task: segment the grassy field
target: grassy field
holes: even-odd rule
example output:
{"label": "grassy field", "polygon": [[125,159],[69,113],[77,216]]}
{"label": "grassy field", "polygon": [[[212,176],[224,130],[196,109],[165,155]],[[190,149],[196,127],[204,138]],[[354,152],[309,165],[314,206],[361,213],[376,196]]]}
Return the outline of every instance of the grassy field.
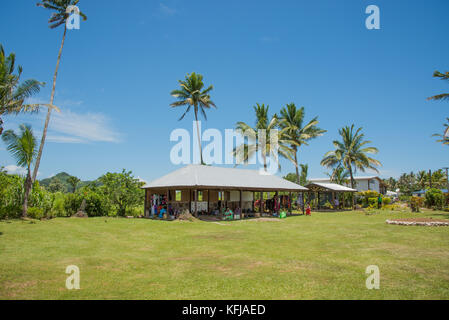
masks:
{"label": "grassy field", "polygon": [[[300,216],[274,221],[238,221],[218,223],[204,222],[169,222],[138,219],[100,218],[79,219],[75,218],[60,218],[47,221],[0,221],[0,299],[449,299],[449,227],[423,227],[386,225],[385,220],[389,218],[411,217],[412,213],[395,213],[383,211],[369,216],[362,212],[315,213],[310,217]],[[74,264],[80,268],[81,290],[66,290],[65,285],[65,267]],[[365,268],[369,265],[379,265],[381,277],[379,290],[367,290]],[[440,212],[426,212],[412,216],[448,218],[449,214]]]}

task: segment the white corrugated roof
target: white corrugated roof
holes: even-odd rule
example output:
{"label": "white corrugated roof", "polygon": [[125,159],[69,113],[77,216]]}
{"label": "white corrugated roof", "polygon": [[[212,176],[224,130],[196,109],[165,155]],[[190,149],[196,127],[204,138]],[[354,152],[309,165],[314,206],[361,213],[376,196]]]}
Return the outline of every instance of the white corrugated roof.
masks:
{"label": "white corrugated roof", "polygon": [[188,187],[232,188],[247,190],[294,191],[307,191],[307,188],[291,182],[277,176],[271,175],[260,174],[258,170],[254,170],[230,168],[218,167],[202,165],[188,165],[153,181],[152,181],[141,188],[157,188]]}
{"label": "white corrugated roof", "polygon": [[[355,175],[354,180],[366,180],[377,179],[381,179],[377,176],[356,176]],[[319,181],[330,181],[330,178],[315,178],[311,179],[307,179],[312,182]],[[351,178],[348,178],[348,182],[350,179]]]}
{"label": "white corrugated roof", "polygon": [[328,189],[333,191],[350,192],[357,192],[357,190],[349,188],[348,187],[337,184],[331,183],[323,183],[313,182],[307,185],[309,187],[313,185],[314,185]]}

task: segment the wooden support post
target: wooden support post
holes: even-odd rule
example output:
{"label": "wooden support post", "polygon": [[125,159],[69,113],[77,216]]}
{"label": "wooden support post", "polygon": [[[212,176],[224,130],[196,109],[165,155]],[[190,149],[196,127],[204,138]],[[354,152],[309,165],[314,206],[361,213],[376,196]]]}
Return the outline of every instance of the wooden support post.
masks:
{"label": "wooden support post", "polygon": [[255,193],[253,190],[253,194],[252,207],[252,211],[254,214],[255,208]]}
{"label": "wooden support post", "polygon": [[145,193],[144,208],[144,216],[147,217],[149,216],[149,212],[147,215],[148,209],[148,189],[145,189]]}
{"label": "wooden support post", "polygon": [[318,199],[317,204],[318,210],[320,210],[320,193],[318,190],[317,197],[317,201]]}
{"label": "wooden support post", "polygon": [[198,190],[195,189],[194,192],[195,208],[195,217],[198,217],[198,202],[197,204],[198,200]]}
{"label": "wooden support post", "polygon": [[193,190],[189,189],[189,207],[188,209],[189,213],[192,213],[192,191]]}
{"label": "wooden support post", "polygon": [[[218,191],[218,200],[220,204],[219,207],[219,215],[222,216],[223,199],[223,193],[222,191]],[[221,198],[220,200],[220,196],[221,194]]]}
{"label": "wooden support post", "polygon": [[305,192],[302,192],[302,213],[304,216],[305,212]]}
{"label": "wooden support post", "polygon": [[337,206],[335,205],[336,201],[336,193],[334,192],[332,192],[332,196],[333,206],[335,207],[334,210],[338,210]]}
{"label": "wooden support post", "polygon": [[261,216],[263,212],[263,191],[261,191],[260,194],[260,203],[259,212]]}
{"label": "wooden support post", "polygon": [[280,203],[279,198],[279,194],[277,190],[275,193],[275,204],[274,202],[275,207],[274,210],[276,214],[279,214]]}
{"label": "wooden support post", "polygon": [[289,195],[287,203],[288,210],[289,214],[292,214],[292,194],[293,193],[289,192]]}
{"label": "wooden support post", "polygon": [[207,200],[207,214],[211,213],[210,212],[210,190],[207,190],[207,195],[208,193]]}
{"label": "wooden support post", "polygon": [[166,217],[168,220],[169,216],[169,206],[170,200],[169,200],[170,198],[169,191],[167,188],[166,195]]}

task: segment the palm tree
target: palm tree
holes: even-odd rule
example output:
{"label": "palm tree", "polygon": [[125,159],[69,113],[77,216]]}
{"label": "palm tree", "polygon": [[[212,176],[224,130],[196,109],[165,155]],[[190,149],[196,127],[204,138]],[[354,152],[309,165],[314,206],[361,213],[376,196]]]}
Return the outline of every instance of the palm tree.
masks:
{"label": "palm tree", "polygon": [[[436,100],[434,101],[443,100],[449,100],[449,93],[442,93],[444,94],[440,94],[427,98],[427,100]],[[449,72],[442,73],[438,71],[435,71],[433,75],[433,77],[439,78],[442,80],[444,80],[449,81]]]}
{"label": "palm tree", "polygon": [[74,176],[71,176],[67,178],[67,182],[71,185],[73,192],[74,194],[76,190],[76,188],[77,186],[80,181],[80,179]]}
{"label": "palm tree", "polygon": [[436,141],[445,145],[449,145],[449,116],[447,119],[447,123],[443,124],[445,128],[443,134],[435,134],[431,136],[441,137],[442,138]]}
{"label": "palm tree", "polygon": [[300,164],[301,170],[300,176],[299,179],[299,184],[303,186],[307,184],[308,184],[308,164]]}
{"label": "palm tree", "polygon": [[[64,24],[64,30],[62,40],[59,51],[55,70],[53,78],[53,82],[51,96],[49,105],[53,106],[55,91],[57,75],[61,58],[63,46],[65,41],[67,28],[66,27],[66,22],[70,15],[67,11],[68,6],[76,6],[80,0],[42,0],[36,5],[54,11],[48,21],[50,29],[54,29],[59,26]],[[39,167],[42,154],[45,142],[52,109],[48,108],[42,136],[37,157],[36,162],[33,173],[33,181],[35,181]],[[86,15],[80,11],[79,14],[85,21],[87,19]]]}
{"label": "palm tree", "polygon": [[289,104],[280,110],[281,117],[280,128],[285,130],[285,134],[288,139],[293,141],[296,143],[289,145],[294,151],[294,163],[298,179],[296,183],[300,184],[299,175],[299,169],[298,156],[297,156],[299,149],[302,145],[308,145],[308,141],[324,134],[326,131],[317,127],[318,122],[317,117],[314,118],[304,125],[304,119],[305,115],[304,106],[298,109],[294,103]]}
{"label": "palm tree", "polygon": [[[264,148],[260,151],[263,159],[264,169],[267,172],[267,158],[272,158],[277,159],[278,153],[292,162],[294,162],[293,155],[293,149],[287,146],[295,144],[295,142],[289,139],[285,134],[285,130],[278,131],[277,135],[278,145],[272,145],[271,137],[273,129],[277,131],[280,121],[275,113],[270,120],[268,114],[269,106],[261,105],[258,103],[253,107],[256,117],[256,124],[254,128],[244,122],[237,122],[236,129],[241,131],[243,135],[247,137],[248,141],[233,149],[233,155],[244,163],[247,164],[250,158],[256,155],[260,148]],[[280,168],[279,161],[277,166]],[[236,164],[240,164],[238,160]]]}
{"label": "palm tree", "polygon": [[24,100],[39,92],[44,83],[31,79],[26,80],[20,83],[20,79],[22,72],[22,66],[17,66],[17,73],[15,73],[16,69],[15,62],[15,54],[11,53],[7,56],[6,56],[2,45],[0,43],[0,136],[3,130],[2,126],[3,122],[1,116],[9,114],[17,114],[23,112],[34,112],[39,110],[39,104],[25,104]]}
{"label": "palm tree", "polygon": [[[378,172],[376,167],[382,164],[377,160],[369,157],[367,154],[374,154],[378,152],[378,148],[365,146],[372,142],[364,140],[364,135],[361,127],[355,130],[354,129],[354,123],[350,127],[346,126],[338,131],[343,141],[334,140],[333,143],[336,149],[326,153],[321,161],[321,165],[331,168],[342,166],[349,171],[351,184],[351,188],[354,188],[354,179],[353,174],[357,169],[363,172],[367,169],[371,169]],[[353,203],[355,206],[355,199],[353,196]]]}
{"label": "palm tree", "polygon": [[336,184],[343,185],[347,184],[349,176],[350,176],[349,171],[342,166],[338,166],[334,168],[331,174],[329,173],[326,174],[329,176],[331,182]]}
{"label": "palm tree", "polygon": [[198,121],[198,112],[201,112],[205,120],[207,120],[205,109],[210,109],[211,106],[217,108],[215,104],[211,99],[209,93],[213,88],[212,84],[204,90],[203,76],[194,72],[191,74],[187,74],[184,80],[178,80],[179,84],[181,88],[173,90],[170,94],[178,100],[170,105],[172,107],[186,106],[187,108],[179,120],[182,120],[191,109],[192,105],[194,108],[194,114],[197,127],[197,132],[201,163],[204,164],[202,154],[201,140]]}
{"label": "palm tree", "polygon": [[25,190],[23,202],[23,209],[22,216],[24,219],[27,215],[28,203],[29,194],[32,186],[31,173],[31,165],[35,158],[36,154],[36,139],[33,134],[31,127],[28,125],[21,124],[20,127],[20,135],[18,135],[12,130],[7,130],[2,136],[3,141],[7,144],[7,149],[16,160],[18,166],[26,168],[27,173],[24,185],[24,190]]}
{"label": "palm tree", "polygon": [[428,184],[428,174],[426,171],[422,170],[423,171],[418,171],[416,175],[416,182],[423,191],[425,189],[427,184]]}

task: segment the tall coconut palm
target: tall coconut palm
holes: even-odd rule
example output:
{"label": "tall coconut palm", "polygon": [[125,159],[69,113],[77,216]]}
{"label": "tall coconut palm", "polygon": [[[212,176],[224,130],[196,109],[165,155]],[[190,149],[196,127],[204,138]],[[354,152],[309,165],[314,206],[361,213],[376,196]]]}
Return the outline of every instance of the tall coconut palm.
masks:
{"label": "tall coconut palm", "polygon": [[308,141],[309,141],[322,135],[327,131],[317,127],[318,121],[318,117],[315,117],[306,124],[304,122],[305,113],[304,106],[298,109],[294,103],[290,103],[283,107],[280,112],[281,116],[281,120],[279,125],[281,129],[283,129],[288,140],[294,141],[296,143],[289,145],[294,151],[294,161],[297,177],[297,183],[300,184],[300,182],[298,155],[299,148],[303,145],[308,145]]}
{"label": "tall coconut palm", "polygon": [[[57,76],[63,48],[66,36],[67,27],[66,26],[66,22],[70,15],[67,11],[68,7],[77,5],[80,0],[43,0],[37,3],[38,6],[54,11],[48,21],[50,29],[54,29],[59,26],[64,25],[63,35],[58,55],[54,75],[49,106],[53,106]],[[42,136],[36,161],[33,173],[33,182],[36,178],[45,142],[49,123],[52,109],[48,108]],[[86,15],[80,11],[79,14],[85,21],[87,19]]]}
{"label": "tall coconut palm", "polygon": [[[277,152],[283,157],[288,159],[292,162],[294,162],[293,155],[293,149],[287,146],[295,144],[295,142],[289,139],[285,134],[285,130],[278,130],[278,128],[280,121],[275,113],[270,120],[268,114],[269,106],[261,105],[257,103],[253,108],[256,116],[256,124],[254,128],[244,122],[237,122],[236,129],[241,131],[246,136],[248,141],[233,149],[233,155],[238,159],[247,164],[250,159],[258,153],[260,147],[262,148],[261,153],[265,171],[267,171],[267,158],[277,159],[279,155],[275,153]],[[277,130],[277,145],[272,145],[271,136],[273,130]],[[280,168],[279,161],[277,166]]]}
{"label": "tall coconut palm", "polygon": [[36,155],[36,139],[33,134],[31,127],[28,125],[21,124],[20,127],[20,135],[18,135],[12,130],[5,131],[2,137],[7,146],[7,149],[16,160],[18,166],[26,168],[26,178],[24,184],[24,191],[22,218],[27,216],[28,202],[29,194],[32,186],[31,173],[31,167]]}
{"label": "tall coconut palm", "polygon": [[418,171],[416,175],[416,182],[421,190],[424,190],[428,184],[428,174],[426,171],[422,170],[423,171]]}
{"label": "tall coconut palm", "polygon": [[442,138],[436,141],[445,145],[449,145],[449,118],[447,118],[447,123],[443,124],[445,128],[443,134],[436,134],[432,135],[434,136]]}
{"label": "tall coconut palm", "polygon": [[1,116],[9,114],[17,114],[23,112],[33,112],[38,111],[40,105],[36,104],[25,104],[24,102],[26,99],[39,92],[44,83],[31,79],[26,80],[20,83],[20,79],[22,72],[22,66],[15,67],[15,54],[11,53],[7,56],[6,56],[2,45],[0,43],[0,135],[2,134],[3,128],[2,126],[3,122]]}
{"label": "tall coconut palm", "polygon": [[[358,170],[363,172],[367,169],[371,169],[378,172],[377,166],[381,166],[381,163],[377,160],[370,157],[366,154],[374,154],[378,152],[378,149],[374,147],[366,147],[367,144],[372,142],[364,140],[364,135],[361,127],[355,130],[354,125],[344,127],[338,131],[343,141],[334,140],[333,143],[336,149],[326,153],[321,161],[321,165],[332,168],[342,166],[349,171],[351,184],[351,188],[354,188],[354,179],[353,174]],[[353,198],[353,203],[355,206],[355,198]]]}
{"label": "tall coconut palm", "polygon": [[[449,93],[444,93],[429,97],[428,100],[436,100],[434,101],[443,100],[449,100]],[[438,71],[435,71],[433,75],[433,77],[438,78],[442,80],[449,81],[449,72],[442,73]]]}
{"label": "tall coconut palm", "polygon": [[181,121],[191,109],[193,105],[195,119],[197,126],[198,141],[201,163],[204,164],[203,162],[201,140],[198,121],[198,114],[200,111],[206,121],[207,117],[205,110],[213,107],[217,108],[215,104],[211,99],[209,94],[213,89],[212,84],[204,90],[203,76],[194,72],[191,74],[187,74],[184,80],[178,80],[179,84],[181,88],[173,90],[170,94],[178,100],[169,106],[174,107],[186,106],[186,110],[180,118]]}

